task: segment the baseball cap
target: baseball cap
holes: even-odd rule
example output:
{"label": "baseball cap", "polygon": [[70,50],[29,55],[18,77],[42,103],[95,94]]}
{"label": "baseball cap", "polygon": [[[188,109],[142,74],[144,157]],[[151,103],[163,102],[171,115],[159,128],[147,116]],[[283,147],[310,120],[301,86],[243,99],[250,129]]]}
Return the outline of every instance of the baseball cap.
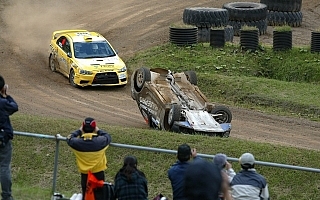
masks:
{"label": "baseball cap", "polygon": [[82,126],[83,124],[83,130],[85,133],[89,133],[94,131],[96,127],[96,123],[94,119],[90,117],[86,117],[88,118],[84,118],[86,119],[84,120]]}
{"label": "baseball cap", "polygon": [[227,156],[225,154],[219,153],[220,154],[216,154],[213,159],[214,165],[215,163],[218,167],[223,168],[225,165],[227,161]]}
{"label": "baseball cap", "polygon": [[189,159],[191,154],[191,149],[189,145],[187,144],[183,144],[179,146],[178,149],[177,156],[179,160],[185,161]]}
{"label": "baseball cap", "polygon": [[255,159],[253,155],[250,153],[244,153],[244,155],[243,153],[239,159],[240,164],[243,165],[247,164],[252,165],[255,163]]}

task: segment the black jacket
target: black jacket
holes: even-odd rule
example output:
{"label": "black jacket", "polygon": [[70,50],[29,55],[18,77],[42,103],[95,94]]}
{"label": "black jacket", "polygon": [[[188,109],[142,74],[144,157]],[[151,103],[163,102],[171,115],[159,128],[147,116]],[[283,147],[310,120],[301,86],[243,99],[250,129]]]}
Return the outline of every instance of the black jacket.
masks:
{"label": "black jacket", "polygon": [[0,96],[0,130],[2,130],[8,135],[9,139],[12,139],[13,137],[13,129],[10,120],[9,116],[18,111],[18,106],[17,104],[12,97],[8,95],[5,99],[1,94]]}

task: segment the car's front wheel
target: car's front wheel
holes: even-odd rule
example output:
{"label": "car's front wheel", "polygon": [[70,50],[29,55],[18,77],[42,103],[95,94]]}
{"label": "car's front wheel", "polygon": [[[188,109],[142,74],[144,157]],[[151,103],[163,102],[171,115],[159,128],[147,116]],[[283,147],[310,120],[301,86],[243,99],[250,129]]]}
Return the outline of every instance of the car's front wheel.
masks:
{"label": "car's front wheel", "polygon": [[69,80],[70,84],[74,87],[78,87],[78,86],[74,81],[75,75],[74,70],[71,70],[69,76]]}
{"label": "car's front wheel", "polygon": [[214,107],[211,111],[211,114],[217,115],[213,118],[220,124],[225,123],[231,123],[232,117],[231,111],[227,107],[223,106],[218,106]]}
{"label": "car's front wheel", "polygon": [[49,58],[49,66],[52,72],[55,72],[56,70],[56,63],[54,59],[54,57],[51,53],[50,55]]}
{"label": "car's front wheel", "polygon": [[151,80],[151,76],[150,69],[143,67],[142,67],[136,71],[135,76],[134,85],[135,83],[135,88],[137,91],[141,91],[146,81],[150,81]]}

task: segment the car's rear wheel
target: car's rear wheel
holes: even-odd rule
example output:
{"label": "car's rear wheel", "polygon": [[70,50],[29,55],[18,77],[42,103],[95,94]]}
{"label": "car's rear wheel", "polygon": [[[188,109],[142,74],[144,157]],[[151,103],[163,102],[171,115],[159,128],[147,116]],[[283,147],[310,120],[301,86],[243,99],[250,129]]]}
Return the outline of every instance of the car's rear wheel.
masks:
{"label": "car's rear wheel", "polygon": [[56,63],[54,59],[54,57],[51,53],[50,55],[49,58],[49,66],[52,72],[55,72],[56,70]]}
{"label": "car's rear wheel", "polygon": [[76,87],[80,87],[76,84],[75,84],[74,80],[75,76],[74,70],[71,70],[69,76],[69,81],[72,86],[78,88]]}
{"label": "car's rear wheel", "polygon": [[195,71],[186,71],[184,72],[187,78],[187,79],[191,84],[196,85],[197,85],[197,77]]}
{"label": "car's rear wheel", "polygon": [[170,129],[173,125],[175,121],[179,121],[180,120],[181,106],[182,105],[177,104],[173,104],[171,107],[171,108],[168,114],[168,123],[170,127]]}
{"label": "car's rear wheel", "polygon": [[146,81],[150,81],[151,80],[151,76],[150,69],[143,67],[141,67],[141,68],[137,70],[135,76],[135,81],[134,79],[136,88],[137,91],[141,91],[141,90],[143,87]]}
{"label": "car's rear wheel", "polygon": [[230,123],[232,119],[232,115],[230,109],[224,106],[218,106],[214,107],[211,111],[212,114],[219,115],[214,117],[214,118],[219,124],[226,123]]}

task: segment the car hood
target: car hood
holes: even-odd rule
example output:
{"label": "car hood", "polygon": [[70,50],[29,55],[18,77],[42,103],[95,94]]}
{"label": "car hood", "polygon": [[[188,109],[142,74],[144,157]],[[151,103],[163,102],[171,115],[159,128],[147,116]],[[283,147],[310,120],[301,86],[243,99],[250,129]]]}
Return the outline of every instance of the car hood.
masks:
{"label": "car hood", "polygon": [[123,61],[117,56],[113,57],[99,58],[81,59],[75,59],[76,62],[80,68],[88,70],[92,70],[109,69],[120,69],[124,67],[125,65]]}

